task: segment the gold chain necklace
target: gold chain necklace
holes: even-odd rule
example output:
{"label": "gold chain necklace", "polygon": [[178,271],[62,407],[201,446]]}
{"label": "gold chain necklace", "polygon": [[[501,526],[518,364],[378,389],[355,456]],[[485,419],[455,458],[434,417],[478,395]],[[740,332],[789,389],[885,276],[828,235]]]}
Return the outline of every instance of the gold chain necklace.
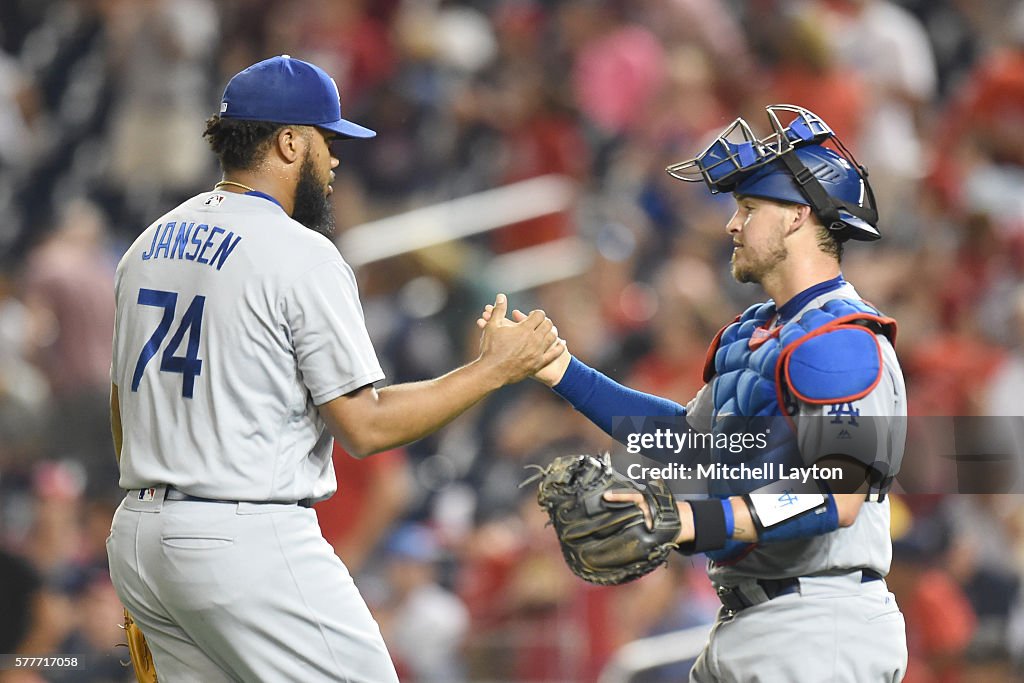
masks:
{"label": "gold chain necklace", "polygon": [[255,192],[255,189],[246,185],[236,182],[228,180],[224,180],[215,184],[214,189],[217,189],[228,185],[235,186],[244,190],[248,192]]}

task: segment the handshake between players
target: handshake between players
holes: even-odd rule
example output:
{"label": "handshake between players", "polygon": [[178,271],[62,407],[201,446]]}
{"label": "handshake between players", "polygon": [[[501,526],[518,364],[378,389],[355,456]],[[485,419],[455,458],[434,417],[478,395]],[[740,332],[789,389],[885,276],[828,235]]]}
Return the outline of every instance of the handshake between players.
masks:
{"label": "handshake between players", "polygon": [[543,319],[545,325],[550,325],[555,339],[544,355],[546,362],[533,372],[518,378],[522,379],[531,375],[539,381],[550,387],[558,384],[570,362],[571,356],[564,340],[557,336],[557,329],[549,318],[545,317],[543,311],[535,310],[528,315],[517,309],[512,310],[512,320],[507,319],[507,300],[503,294],[498,294],[494,305],[487,304],[476,322],[478,327],[483,330],[485,337],[489,328],[503,329],[521,325],[530,326],[529,320]]}
{"label": "handshake between players", "polygon": [[568,356],[564,341],[560,339],[552,321],[540,310],[534,310],[528,315],[518,310],[513,311],[514,322],[506,318],[508,302],[505,294],[497,294],[494,305],[488,304],[485,308],[486,321],[482,318],[477,321],[482,331],[479,361],[493,369],[502,386],[520,381],[530,376],[544,371],[558,359]]}

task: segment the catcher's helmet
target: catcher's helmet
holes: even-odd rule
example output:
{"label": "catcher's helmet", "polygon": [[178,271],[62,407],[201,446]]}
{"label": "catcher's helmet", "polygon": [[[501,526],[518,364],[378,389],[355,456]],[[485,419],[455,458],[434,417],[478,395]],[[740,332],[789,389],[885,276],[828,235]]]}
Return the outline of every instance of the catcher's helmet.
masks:
{"label": "catcher's helmet", "polygon": [[[808,205],[837,239],[875,240],[881,236],[876,226],[878,217],[866,170],[860,166],[820,117],[805,109],[789,105],[772,105],[766,108],[774,131],[769,137],[757,138],[744,120],[738,119],[721,133],[710,146],[695,158],[669,166],[667,172],[680,180],[705,182],[713,193],[726,192]],[[794,117],[785,127],[780,121],[780,115]],[[835,150],[822,146],[827,140],[834,144]]]}

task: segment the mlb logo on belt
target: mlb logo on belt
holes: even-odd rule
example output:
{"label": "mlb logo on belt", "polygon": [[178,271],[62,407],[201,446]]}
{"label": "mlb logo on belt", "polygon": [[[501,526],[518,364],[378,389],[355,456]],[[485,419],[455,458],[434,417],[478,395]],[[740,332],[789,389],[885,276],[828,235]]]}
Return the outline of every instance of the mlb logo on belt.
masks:
{"label": "mlb logo on belt", "polygon": [[139,492],[138,499],[141,501],[151,501],[155,499],[156,488],[149,488],[147,489],[141,489]]}

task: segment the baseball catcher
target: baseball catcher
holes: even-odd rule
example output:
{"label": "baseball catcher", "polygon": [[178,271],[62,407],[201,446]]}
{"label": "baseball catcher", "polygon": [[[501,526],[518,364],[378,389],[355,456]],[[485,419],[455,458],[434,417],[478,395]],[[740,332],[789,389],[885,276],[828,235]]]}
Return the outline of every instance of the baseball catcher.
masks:
{"label": "baseball catcher", "polygon": [[[662,480],[654,480],[643,486],[624,476],[611,466],[609,454],[599,458],[591,455],[559,456],[546,467],[535,466],[539,471],[522,484],[538,482],[538,502],[548,513],[557,535],[567,564],[576,575],[591,583],[609,585],[625,583],[643,576],[666,563],[668,555],[675,547],[681,529],[679,512],[672,494]],[[630,500],[620,500],[622,492],[643,495],[647,510]]]}
{"label": "baseball catcher", "polygon": [[[697,462],[730,469],[748,468],[750,475],[706,476],[709,497],[677,501],[676,534],[663,542],[706,556],[708,573],[722,606],[708,643],[690,671],[689,683],[720,683],[743,680],[891,683],[902,680],[907,669],[906,622],[885,581],[892,555],[888,489],[901,461],[906,433],[907,389],[895,349],[897,322],[863,300],[839,267],[845,243],[851,240],[870,242],[880,239],[878,214],[866,171],[819,116],[797,105],[767,105],[771,133],[760,137],[742,117],[728,126],[702,153],[666,169],[676,179],[704,183],[713,194],[732,193],[736,211],[723,227],[732,244],[731,272],[738,282],[759,284],[768,297],[725,325],[709,346],[701,390],[684,403],[625,387],[567,352],[535,376],[610,436],[627,445],[656,419],[676,422],[681,430],[728,440],[761,431],[759,420],[778,417],[786,427],[772,430],[764,448],[725,449],[712,444],[677,454],[640,450],[666,464]],[[547,503],[570,565],[617,567],[615,551],[641,558],[650,546],[627,535],[643,525],[618,531],[619,517],[642,514],[628,507],[604,509],[607,500],[657,508],[659,484],[651,484],[646,491],[608,495],[581,493],[569,503]],[[588,490],[609,475],[599,468],[590,474],[582,460],[562,476],[554,466],[542,484],[541,503],[555,491]],[[801,488],[776,473],[795,455],[813,465],[838,469],[843,487],[816,480]],[[652,530],[660,528],[661,511],[652,513]],[[494,316],[486,309],[477,324],[486,325]]]}

